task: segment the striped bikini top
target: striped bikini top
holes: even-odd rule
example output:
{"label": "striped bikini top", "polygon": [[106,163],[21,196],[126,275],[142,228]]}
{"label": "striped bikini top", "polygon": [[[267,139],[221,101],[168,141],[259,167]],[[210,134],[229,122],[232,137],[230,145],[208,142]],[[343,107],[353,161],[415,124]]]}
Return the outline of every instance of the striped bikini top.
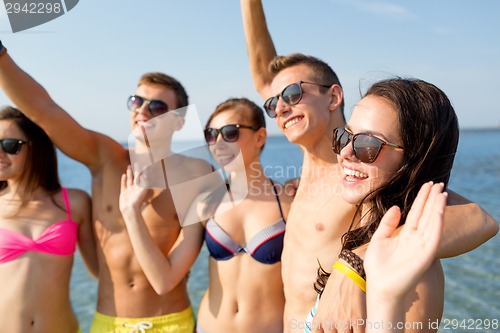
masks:
{"label": "striped bikini top", "polygon": [[273,224],[264,228],[254,235],[246,245],[242,246],[232,239],[216,222],[213,218],[209,219],[205,228],[205,239],[207,248],[211,256],[217,260],[228,260],[240,253],[245,252],[258,261],[265,264],[273,264],[280,261],[282,252],[285,228],[286,223],[284,218],[280,201],[274,184],[271,179],[273,187],[273,192],[276,198],[280,212],[281,218]]}
{"label": "striped bikini top", "polygon": [[67,220],[57,222],[49,226],[37,239],[33,239],[23,234],[8,229],[0,228],[0,263],[5,263],[13,260],[19,257],[28,251],[39,252],[55,255],[63,256],[67,256],[71,255],[75,252],[78,235],[78,224],[72,220],[68,195],[66,188],[62,188],[62,193],[68,217]]}

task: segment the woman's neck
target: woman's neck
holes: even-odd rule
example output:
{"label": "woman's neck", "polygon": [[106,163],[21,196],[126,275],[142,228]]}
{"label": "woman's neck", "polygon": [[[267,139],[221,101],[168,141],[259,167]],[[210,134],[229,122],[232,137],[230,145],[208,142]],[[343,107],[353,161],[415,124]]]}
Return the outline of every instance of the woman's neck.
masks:
{"label": "woman's neck", "polygon": [[32,192],[28,193],[26,185],[16,181],[9,180],[7,183],[7,187],[0,191],[0,195],[4,200],[15,201],[25,201],[36,200],[42,196],[46,195],[46,192],[39,186]]}
{"label": "woman's neck", "polygon": [[231,172],[226,180],[230,186],[233,191],[253,193],[253,191],[258,191],[269,183],[268,177],[266,175],[260,161],[255,161],[247,165],[246,165],[244,169]]}

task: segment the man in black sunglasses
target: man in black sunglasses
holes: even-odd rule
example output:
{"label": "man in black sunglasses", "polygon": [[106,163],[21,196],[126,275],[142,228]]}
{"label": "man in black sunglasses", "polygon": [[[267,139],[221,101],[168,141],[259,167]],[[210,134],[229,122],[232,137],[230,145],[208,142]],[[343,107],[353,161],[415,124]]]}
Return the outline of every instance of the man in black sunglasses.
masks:
{"label": "man in black sunglasses", "polygon": [[[315,302],[317,295],[312,286],[316,278],[318,262],[330,271],[340,251],[340,238],[348,229],[355,207],[344,202],[337,190],[341,175],[336,156],[331,149],[331,134],[335,128],[345,126],[343,111],[343,92],[338,78],[330,67],[319,59],[301,54],[277,57],[275,48],[267,27],[261,0],[241,0],[242,14],[251,72],[255,87],[265,101],[264,108],[269,116],[275,118],[277,124],[290,142],[300,145],[304,153],[301,179],[288,219],[282,259],[284,289],[286,301],[284,319],[285,331],[303,332],[304,321]],[[439,257],[451,257],[467,252],[485,242],[497,232],[498,226],[492,218],[478,206],[451,192],[448,203],[456,206],[446,208],[443,240],[439,253]],[[341,284],[346,293],[339,295],[329,293],[328,283],[322,295],[322,300],[315,316],[315,323],[326,323],[325,332],[338,331],[328,323],[357,323],[358,319],[365,319],[365,295],[350,279],[338,274],[333,283]],[[363,328],[354,326],[352,331],[359,332]],[[460,220],[460,229],[455,223],[445,222]]]}
{"label": "man in black sunglasses", "polygon": [[[68,156],[86,165],[92,174],[92,192],[94,224],[98,247],[99,277],[97,312],[91,332],[101,332],[99,317],[104,321],[113,320],[117,317],[134,318],[154,317],[152,323],[157,319],[185,328],[180,332],[192,332],[194,328],[194,318],[186,287],[186,275],[197,257],[202,243],[203,228],[199,222],[182,228],[179,219],[183,212],[177,211],[167,184],[161,189],[151,190],[145,204],[141,208],[145,227],[150,235],[145,235],[153,250],[167,257],[175,245],[183,257],[176,260],[178,264],[172,275],[168,277],[170,284],[168,288],[158,291],[153,288],[142,268],[132,244],[119,209],[120,180],[130,163],[128,151],[123,146],[106,135],[85,129],[51,99],[44,88],[17,66],[5,51],[0,58],[0,86],[12,101],[30,118],[46,131],[55,144]],[[140,79],[136,92],[128,100],[131,128],[149,129],[152,117],[174,112],[169,126],[172,132],[182,127],[184,120],[182,111],[171,111],[188,105],[188,97],[182,85],[172,77],[161,73],[147,73]],[[207,163],[177,155],[174,167],[169,170],[170,176],[175,177],[175,171],[182,172],[182,177],[192,173],[190,179],[196,178],[199,171],[210,167]],[[202,188],[184,189],[186,207],[191,203]],[[163,147],[168,153],[170,145]],[[166,134],[168,139],[172,136],[171,132]],[[128,327],[135,324],[133,320]]]}

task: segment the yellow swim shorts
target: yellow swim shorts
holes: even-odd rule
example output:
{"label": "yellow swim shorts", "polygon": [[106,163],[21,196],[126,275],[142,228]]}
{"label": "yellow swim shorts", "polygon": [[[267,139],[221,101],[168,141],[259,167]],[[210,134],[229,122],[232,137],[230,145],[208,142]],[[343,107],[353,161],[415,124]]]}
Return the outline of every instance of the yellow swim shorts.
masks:
{"label": "yellow swim shorts", "polygon": [[114,317],[95,312],[94,319],[90,328],[90,333],[193,333],[195,328],[195,321],[192,306],[181,312],[169,314],[163,316],[138,318],[130,318]]}

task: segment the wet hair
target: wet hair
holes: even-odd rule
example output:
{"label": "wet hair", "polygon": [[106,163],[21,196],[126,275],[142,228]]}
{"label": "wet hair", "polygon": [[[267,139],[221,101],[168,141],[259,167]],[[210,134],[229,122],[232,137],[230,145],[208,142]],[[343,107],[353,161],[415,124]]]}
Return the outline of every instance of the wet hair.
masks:
{"label": "wet hair", "polygon": [[[176,106],[168,106],[174,109],[183,108],[189,105],[189,101],[188,96],[186,90],[178,80],[170,76],[163,73],[157,72],[150,72],[142,75],[138,83],[139,87],[142,84],[156,85],[160,85],[173,90],[176,98]],[[185,114],[185,109],[180,112],[183,117]]]}
{"label": "wet hair", "polygon": [[[387,183],[369,193],[361,202],[357,209],[355,216],[359,216],[361,205],[365,202],[369,203],[370,211],[364,216],[354,218],[348,231],[342,238],[342,249],[352,250],[369,242],[384,214],[393,206],[398,206],[401,210],[401,220],[399,225],[404,224],[409,211],[422,185],[427,182],[432,181],[436,183],[442,182],[447,186],[450,176],[459,139],[459,131],[458,120],[451,102],[443,92],[434,85],[421,80],[413,79],[393,78],[376,83],[368,89],[365,96],[378,96],[391,103],[397,113],[401,137],[404,148],[403,163]],[[320,267],[314,289],[319,292],[324,288],[329,275]],[[361,218],[365,220],[360,227]]]}
{"label": "wet hair", "polygon": [[[246,98],[229,98],[223,102],[218,105],[213,113],[209,117],[204,128],[207,129],[214,118],[218,115],[230,109],[233,109],[241,107],[245,108],[250,112],[241,112],[242,117],[245,119],[246,123],[240,125],[244,125],[253,126],[259,128],[266,128],[266,123],[264,113],[261,107],[256,104],[250,100]],[[261,152],[264,148],[264,144],[261,148]]]}
{"label": "wet hair", "polygon": [[[27,138],[28,144],[24,145],[22,149],[27,149],[27,156],[24,168],[21,177],[21,182],[23,182],[21,197],[26,201],[21,204],[25,205],[33,193],[40,187],[50,194],[51,196],[61,190],[57,166],[57,159],[56,150],[52,142],[43,130],[29,119],[17,109],[9,106],[0,107],[0,120],[10,120],[14,122]],[[7,181],[0,181],[0,190],[5,189],[8,185]]]}
{"label": "wet hair", "polygon": [[[269,71],[274,78],[282,70],[299,65],[307,65],[311,70],[311,79],[317,83],[330,86],[336,84],[342,87],[339,79],[337,75],[327,63],[315,57],[306,55],[299,53],[295,53],[285,56],[276,56],[269,65]],[[341,114],[345,123],[344,106],[344,99],[342,99],[340,106]],[[320,89],[326,90],[327,88],[320,87]]]}

